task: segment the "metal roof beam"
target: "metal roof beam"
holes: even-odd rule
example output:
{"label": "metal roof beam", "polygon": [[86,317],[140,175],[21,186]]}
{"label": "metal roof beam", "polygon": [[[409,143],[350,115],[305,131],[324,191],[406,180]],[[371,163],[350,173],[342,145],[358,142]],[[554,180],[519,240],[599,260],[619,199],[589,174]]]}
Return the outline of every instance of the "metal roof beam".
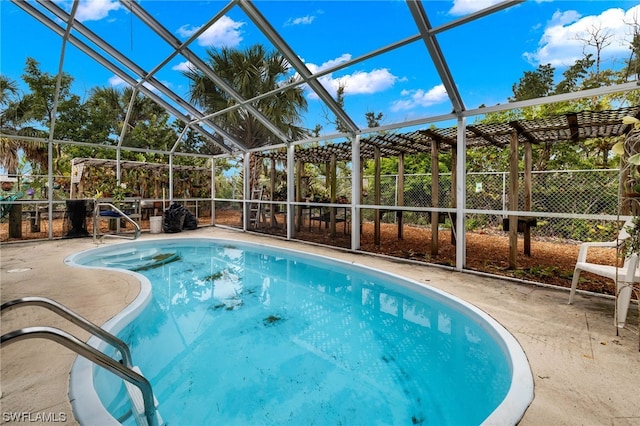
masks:
{"label": "metal roof beam", "polygon": [[[236,101],[241,104],[246,100],[221,78],[212,71],[210,67],[188,48],[183,46],[181,42],[136,2],[131,0],[120,0],[128,9],[166,42],[175,49],[181,49],[182,55]],[[290,142],[289,138],[254,106],[245,103],[244,107],[278,138],[285,142]]]}
{"label": "metal roof beam", "polygon": [[[75,21],[73,26],[76,31],[81,34],[138,75],[144,80],[146,74],[144,70],[123,55],[78,21]],[[202,114],[195,108],[160,82],[154,78],[150,78],[148,82],[166,96],[174,100],[182,107],[195,117],[202,117]],[[40,4],[59,18],[63,20],[68,19],[68,14],[62,9],[50,1],[38,0]],[[31,10],[27,10],[20,1],[18,5],[46,26],[58,33],[60,32],[42,19],[50,20],[35,9],[30,6]],[[85,44],[76,38],[72,38],[73,44],[85,53],[97,60],[94,55],[100,55]],[[213,122],[205,121],[203,123],[212,128],[236,145],[240,144],[236,140]],[[230,151],[232,150],[217,138],[215,136],[212,141],[220,146],[224,151]],[[192,120],[181,113],[175,116],[189,124]],[[211,137],[210,133],[201,131],[199,127],[191,127],[195,130],[205,135],[205,137]],[[139,81],[135,80],[131,87],[139,87],[143,84]],[[163,100],[160,105],[164,107],[167,102]],[[94,54],[89,54],[88,49]],[[36,12],[38,16],[34,15]]]}
{"label": "metal roof beam", "polygon": [[221,18],[235,5],[235,1],[231,1],[227,6],[223,7],[218,13],[196,31],[184,42],[177,48],[166,58],[154,67],[147,75],[143,80],[154,75],[174,58],[182,52],[182,50],[186,48]]}
{"label": "metal roof beam", "polygon": [[244,0],[238,0],[238,4],[254,23],[280,52],[287,60],[303,79],[335,115],[349,130],[355,134],[359,132],[359,128],[350,117],[338,104],[319,81],[313,77],[311,73],[307,67],[299,58],[270,24],[255,7],[250,1]]}
{"label": "metal roof beam", "polygon": [[525,0],[505,0],[505,1],[498,3],[483,9],[447,23],[432,29],[430,33],[435,34],[442,32],[478,19],[499,11],[527,1]]}
{"label": "metal roof beam", "polygon": [[430,24],[426,13],[421,2],[414,0],[405,0],[408,6],[420,33],[443,84],[451,101],[456,114],[460,115],[465,109],[463,102],[457,87],[454,81],[438,42],[434,34],[432,33]]}
{"label": "metal roof beam", "polygon": [[583,98],[588,98],[611,94],[627,92],[633,90],[638,90],[640,86],[640,81],[635,82],[622,83],[569,93],[554,95],[538,98],[495,105],[491,106],[483,107],[465,111],[462,115],[466,117],[471,117],[490,113],[524,108],[532,106],[550,104],[558,102],[570,101]]}

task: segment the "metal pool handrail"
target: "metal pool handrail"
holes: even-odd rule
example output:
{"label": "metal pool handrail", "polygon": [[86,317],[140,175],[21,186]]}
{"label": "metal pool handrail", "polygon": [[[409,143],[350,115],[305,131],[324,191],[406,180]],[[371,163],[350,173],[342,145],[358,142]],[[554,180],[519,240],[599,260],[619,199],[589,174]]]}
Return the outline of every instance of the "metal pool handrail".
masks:
{"label": "metal pool handrail", "polygon": [[59,315],[92,334],[115,347],[119,351],[122,356],[124,365],[129,368],[133,367],[131,354],[127,345],[120,339],[71,310],[65,306],[51,299],[37,296],[28,296],[7,302],[1,305],[0,312],[9,311],[22,306],[37,306],[45,308]]}
{"label": "metal pool handrail", "polygon": [[1,336],[0,345],[9,344],[18,341],[33,338],[44,338],[55,342],[61,344],[98,365],[108,370],[124,380],[131,383],[139,388],[142,393],[144,404],[145,417],[149,426],[157,426],[156,410],[152,388],[148,380],[128,367],[123,365],[101,352],[78,339],[65,331],[52,327],[41,327],[29,327],[13,331]]}
{"label": "metal pool handrail", "polygon": [[100,239],[107,237],[118,238],[130,239],[134,240],[138,238],[141,233],[141,229],[138,223],[132,219],[118,208],[111,203],[105,202],[96,202],[94,207],[93,224],[93,237],[95,242],[99,233],[98,224],[98,218],[100,214],[99,206],[108,207],[120,215],[119,217],[112,217],[115,219],[124,219],[129,222],[133,224],[136,230],[134,236],[130,236],[117,234],[105,234],[100,237]]}

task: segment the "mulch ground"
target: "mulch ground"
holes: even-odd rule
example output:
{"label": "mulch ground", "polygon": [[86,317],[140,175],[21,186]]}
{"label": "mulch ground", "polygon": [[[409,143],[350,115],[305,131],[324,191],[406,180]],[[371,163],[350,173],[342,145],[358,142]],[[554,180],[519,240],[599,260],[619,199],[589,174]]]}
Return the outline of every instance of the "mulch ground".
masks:
{"label": "mulch ground", "polygon": [[[464,268],[491,274],[570,288],[574,269],[579,250],[579,243],[531,237],[531,256],[524,255],[524,244],[521,234],[518,239],[517,269],[509,269],[509,240],[508,233],[498,229],[493,229],[480,232],[467,232],[466,237],[466,252],[467,262]],[[396,224],[381,224],[379,246],[374,243],[374,223],[363,223],[361,237],[361,251],[427,263],[451,266],[455,265],[455,255],[456,247],[451,241],[451,231],[441,230],[438,235],[438,252],[435,256],[431,254],[431,232],[430,228],[404,225],[402,239],[398,239],[398,229]],[[295,239],[344,248],[350,248],[351,235],[343,233],[343,224],[337,224],[334,236],[325,228],[303,226],[295,235]],[[613,294],[614,290],[612,281],[593,274],[582,273],[578,288],[598,293]],[[616,258],[615,250],[602,248],[590,248],[588,262],[611,265],[615,264]],[[216,223],[240,227],[240,217],[234,212],[216,211]],[[283,227],[259,229],[261,232],[283,236],[287,234]]]}
{"label": "mulch ground", "polygon": [[[565,287],[570,287],[574,268],[578,254],[579,244],[572,242],[545,240],[533,237],[531,244],[531,256],[524,256],[522,236],[518,240],[517,269],[510,269],[508,259],[509,248],[508,233],[497,230],[488,230],[484,232],[468,232],[466,249],[467,261],[465,268],[486,273]],[[398,239],[398,230],[396,224],[381,224],[381,242],[378,246],[374,242],[374,223],[363,223],[361,238],[361,251],[427,263],[454,266],[456,246],[451,243],[451,234],[449,230],[439,231],[439,245],[437,255],[431,255],[431,229],[404,225],[403,239]],[[335,236],[331,236],[329,230],[315,226],[311,228],[303,227],[294,235],[296,239],[349,249],[351,237],[348,230],[344,233],[342,224],[338,224]],[[591,274],[582,274],[579,288],[599,293],[613,294],[613,282]],[[588,262],[614,265],[616,258],[614,250],[592,248],[589,252]],[[240,227],[241,223],[239,213],[235,211],[216,211],[216,224]],[[45,226],[39,233],[29,232],[28,223],[24,225],[23,239],[48,239],[48,230]],[[54,237],[64,237],[66,231],[63,220],[54,221]],[[16,241],[8,237],[8,223],[0,223],[0,242]],[[280,227],[260,229],[263,233],[286,235],[284,228]],[[140,224],[143,229],[149,229],[149,222],[144,220]],[[210,218],[200,218],[200,224],[210,224]],[[102,232],[108,232],[108,222],[102,222]],[[89,234],[93,231],[88,222]]]}

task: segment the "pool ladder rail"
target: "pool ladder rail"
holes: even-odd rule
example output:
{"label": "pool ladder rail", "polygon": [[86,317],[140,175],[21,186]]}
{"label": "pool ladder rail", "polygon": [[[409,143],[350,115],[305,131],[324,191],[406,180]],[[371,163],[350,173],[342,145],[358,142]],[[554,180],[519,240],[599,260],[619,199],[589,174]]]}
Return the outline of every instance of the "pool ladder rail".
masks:
{"label": "pool ladder rail", "polygon": [[2,304],[0,308],[0,313],[4,313],[19,307],[28,306],[38,306],[48,309],[116,348],[122,357],[122,361],[118,361],[84,342],[67,332],[54,327],[40,326],[23,328],[2,335],[0,344],[3,345],[32,338],[44,338],[60,344],[75,352],[79,355],[108,370],[124,380],[132,405],[132,413],[135,417],[137,425],[162,426],[162,420],[156,407],[158,403],[154,396],[150,383],[142,374],[138,367],[132,365],[131,353],[126,343],[58,302],[44,297],[31,296],[13,300]]}
{"label": "pool ladder rail", "polygon": [[[96,202],[94,207],[93,222],[93,236],[94,242],[100,242],[106,237],[136,240],[141,234],[141,229],[138,223],[117,207],[111,203],[105,202]],[[117,228],[119,232],[119,220],[123,219],[132,224],[135,229],[135,235],[127,235],[118,233],[112,234],[103,234],[98,240],[99,230],[98,221],[100,218],[107,219],[114,219],[118,221]],[[120,216],[101,216],[100,207],[109,207],[111,211],[116,213]]]}

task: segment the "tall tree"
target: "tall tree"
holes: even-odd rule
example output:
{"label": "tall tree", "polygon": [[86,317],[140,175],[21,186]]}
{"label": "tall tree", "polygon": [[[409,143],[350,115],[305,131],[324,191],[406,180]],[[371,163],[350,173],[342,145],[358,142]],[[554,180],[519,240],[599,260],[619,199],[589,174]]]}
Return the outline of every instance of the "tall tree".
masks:
{"label": "tall tree", "polygon": [[600,72],[602,59],[602,50],[612,43],[613,34],[609,30],[605,30],[599,25],[593,25],[586,29],[583,35],[578,35],[577,39],[583,42],[585,52],[588,47],[592,47],[596,50],[595,65],[595,72],[596,80],[598,80]]}
{"label": "tall tree", "polygon": [[46,146],[41,143],[27,141],[19,138],[19,136],[42,137],[46,136],[45,132],[37,128],[38,124],[34,117],[35,113],[33,109],[34,99],[32,95],[20,96],[17,83],[5,76],[0,76],[1,102],[2,110],[0,114],[0,127],[3,133],[14,135],[14,138],[3,138],[0,142],[0,167],[4,168],[9,174],[17,173],[20,162],[21,152],[31,164],[33,169],[37,171],[38,167],[46,167],[47,161],[47,153]]}
{"label": "tall tree", "polygon": [[176,135],[169,124],[169,115],[164,109],[152,100],[137,92],[132,101],[133,89],[129,87],[122,89],[111,87],[93,88],[85,107],[90,113],[86,137],[97,143],[109,142],[114,144],[118,142],[126,122],[126,130],[124,134],[123,145],[141,148],[156,149],[165,149],[175,142]]}
{"label": "tall tree", "polygon": [[18,93],[18,86],[16,82],[8,77],[4,75],[0,75],[0,106],[6,107],[6,106]]}
{"label": "tall tree", "polygon": [[635,77],[636,80],[640,79],[640,63],[639,59],[640,49],[640,23],[637,19],[632,22],[626,22],[630,29],[629,33],[630,39],[629,45],[630,51],[629,59],[626,60],[626,66],[623,74],[623,78],[625,81],[631,78]]}
{"label": "tall tree", "polygon": [[584,58],[578,60],[563,72],[564,79],[557,84],[554,91],[555,94],[570,93],[578,90],[581,82],[588,74],[588,70],[593,66],[594,62],[591,54],[587,54]]}
{"label": "tall tree", "polygon": [[[260,44],[241,50],[225,47],[219,49],[211,48],[206,51],[207,63],[215,73],[223,79],[244,99],[250,99],[262,94],[270,92],[292,81],[290,65],[279,52],[269,52]],[[301,112],[307,110],[307,103],[302,88],[298,86],[281,91],[277,96],[265,97],[254,102],[252,106],[260,111],[281,131],[292,140],[299,140],[310,133],[301,126]],[[255,117],[243,108],[237,108],[216,118],[216,122],[229,133],[244,143],[247,148],[255,148],[275,141],[275,136]],[[224,110],[236,104],[235,99],[212,81],[202,70],[193,67],[184,74],[190,81],[189,97],[191,101],[202,108],[206,114]],[[250,181],[253,188],[256,184],[257,176],[253,172]],[[250,164],[251,170],[259,170],[258,164]],[[253,163],[256,156],[251,156]]]}
{"label": "tall tree", "polygon": [[538,98],[546,96],[552,91],[554,82],[554,75],[555,69],[549,64],[544,65],[540,65],[536,71],[525,71],[523,76],[517,83],[512,86],[512,90],[514,94],[513,98],[509,98],[510,101],[519,101]]}
{"label": "tall tree", "polygon": [[[0,105],[2,108],[0,115],[0,130],[4,133],[15,133],[15,123],[17,120],[15,108],[12,106],[16,104],[18,92],[18,87],[16,82],[3,75],[0,75]],[[18,153],[19,145],[16,140],[3,137],[0,141],[0,166],[14,174],[18,166]],[[12,111],[7,107],[11,106]]]}
{"label": "tall tree", "polygon": [[[240,50],[224,47],[220,49],[209,48],[206,53],[208,64],[216,74],[223,79],[243,98],[249,99],[274,90],[291,81],[290,66],[284,57],[276,52],[269,52],[261,45],[255,45],[244,50]],[[302,88],[296,87],[282,91],[276,96],[265,97],[253,103],[254,107],[261,111],[275,126],[293,140],[297,140],[307,135],[308,131],[301,126],[301,112],[306,110],[307,104]],[[248,113],[241,107],[222,115],[218,122],[224,129],[244,143],[247,148],[254,148],[274,140],[274,136],[257,118]],[[219,87],[200,70],[194,67],[184,73],[190,81],[189,99],[210,114],[235,105],[235,99]]]}

